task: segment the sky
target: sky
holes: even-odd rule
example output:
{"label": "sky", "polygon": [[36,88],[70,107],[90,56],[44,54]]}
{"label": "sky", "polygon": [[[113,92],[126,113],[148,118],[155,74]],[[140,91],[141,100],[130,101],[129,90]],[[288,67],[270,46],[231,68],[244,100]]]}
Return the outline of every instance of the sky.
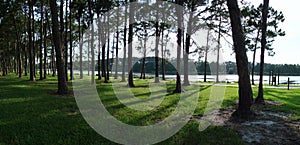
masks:
{"label": "sky", "polygon": [[[275,41],[272,46],[273,46],[275,52],[275,56],[272,57],[267,55],[267,51],[266,53],[265,62],[267,63],[278,64],[300,64],[300,48],[298,42],[299,41],[300,43],[300,27],[299,29],[300,23],[300,16],[297,16],[300,14],[300,10],[299,5],[300,5],[300,1],[294,0],[270,0],[270,6],[277,10],[282,11],[285,17],[285,22],[280,25],[279,27],[283,29],[286,33],[286,36],[280,37],[279,35],[275,40]],[[223,50],[223,55],[225,62],[226,60],[235,61],[235,57],[233,53],[231,52],[227,52],[228,48],[224,47]],[[252,0],[251,3],[255,5],[259,5],[259,3],[263,2],[263,0]],[[252,52],[248,52],[248,57],[249,61],[252,61]],[[259,52],[256,57],[256,62],[259,62],[260,56],[260,49]]]}

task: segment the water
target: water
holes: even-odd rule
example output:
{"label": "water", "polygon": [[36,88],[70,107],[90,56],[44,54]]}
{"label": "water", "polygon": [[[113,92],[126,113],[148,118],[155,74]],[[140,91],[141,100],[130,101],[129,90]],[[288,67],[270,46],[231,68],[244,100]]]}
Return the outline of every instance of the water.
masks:
{"label": "water", "polygon": [[[290,83],[293,84],[300,84],[300,76],[280,76],[279,79],[280,84],[286,84],[288,80],[289,77],[290,79]],[[238,82],[238,75],[220,75],[219,78],[220,81],[233,82]],[[189,75],[189,80],[192,81],[203,81],[204,79],[204,75]],[[207,81],[216,81],[216,75],[207,75]],[[170,80],[174,80],[176,79],[176,75],[165,75],[166,79]],[[263,76],[263,83],[265,84],[269,84],[269,76]],[[254,78],[255,85],[259,83],[259,75],[255,75]],[[74,70],[74,74],[77,75],[79,75],[79,70]],[[154,77],[154,75],[152,74],[146,74],[146,76],[150,77]],[[135,76],[140,76],[140,73],[134,73]],[[84,74],[88,74],[88,71],[83,71]],[[98,71],[95,71],[95,74],[98,74]],[[120,75],[123,73],[119,72],[117,73]],[[183,75],[181,75],[181,79],[183,79]],[[250,81],[252,77],[250,75]],[[277,79],[279,78],[276,78],[276,82],[277,84]],[[91,75],[91,72],[90,73]],[[114,75],[114,72],[113,73]],[[161,75],[160,76],[161,78]]]}

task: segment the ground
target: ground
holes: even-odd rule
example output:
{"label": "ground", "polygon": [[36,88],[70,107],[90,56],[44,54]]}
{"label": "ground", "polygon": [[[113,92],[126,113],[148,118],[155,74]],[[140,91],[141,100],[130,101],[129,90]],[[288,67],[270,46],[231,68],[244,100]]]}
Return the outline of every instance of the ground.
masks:
{"label": "ground", "polygon": [[[270,145],[275,144],[287,144],[289,145],[300,144],[300,120],[295,120],[291,119],[291,115],[283,112],[276,112],[271,110],[265,109],[268,106],[280,106],[284,104],[274,101],[266,100],[265,105],[257,104],[253,105],[252,109],[256,115],[252,119],[248,120],[237,120],[230,117],[235,110],[233,107],[229,107],[213,111],[211,114],[209,114],[210,117],[214,126],[221,126],[227,128],[232,128],[236,130],[241,134],[242,138],[246,143],[251,145],[258,144]],[[199,120],[200,116],[194,116],[194,119]]]}
{"label": "ground", "polygon": [[[85,121],[81,115],[74,98],[71,94],[64,96],[55,95],[57,78],[49,76],[47,80],[30,82],[28,77],[24,77],[20,79],[15,75],[11,74],[5,77],[0,77],[0,145],[5,144],[106,144],[115,144],[95,132]],[[254,106],[253,109],[257,115],[253,120],[243,122],[229,119],[231,114],[237,106],[237,87],[233,86],[227,87],[221,110],[214,110],[211,114],[215,115],[213,124],[203,131],[198,130],[199,124],[198,120],[202,117],[211,91],[211,86],[203,85],[200,90],[201,90],[197,107],[192,118],[180,131],[170,138],[158,144],[226,144],[230,145],[249,144],[278,144],[299,144],[300,96],[299,98],[300,90],[295,88],[289,91],[283,88],[267,88],[264,90],[265,98],[270,101],[264,106]],[[102,92],[100,96],[110,113],[123,122],[136,125],[152,124],[168,116],[174,109],[180,97],[179,95],[169,93],[160,106],[149,112],[141,112],[130,109],[121,104],[114,95],[111,84],[105,84],[97,81],[97,89]],[[141,98],[146,98],[149,94],[148,84],[144,81],[137,79],[135,81],[136,88],[132,88],[133,93],[137,95]],[[167,84],[168,90],[173,90],[176,82],[170,82]],[[253,87],[254,97],[258,92]],[[71,82],[70,85],[70,90],[72,90]]]}

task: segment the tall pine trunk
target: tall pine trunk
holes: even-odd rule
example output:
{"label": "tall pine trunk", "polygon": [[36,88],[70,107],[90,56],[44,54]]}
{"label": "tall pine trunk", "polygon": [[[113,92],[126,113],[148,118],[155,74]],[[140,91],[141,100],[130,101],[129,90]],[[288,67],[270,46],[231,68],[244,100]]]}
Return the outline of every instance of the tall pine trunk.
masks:
{"label": "tall pine trunk", "polygon": [[32,31],[33,26],[32,28],[33,23],[32,20],[33,3],[32,1],[29,1],[29,12],[28,16],[29,14],[28,27],[28,33],[29,41],[28,45],[29,43],[28,49],[29,47],[29,65],[30,69],[29,67],[30,71],[30,81],[35,81],[34,68],[33,60],[34,62],[33,55],[33,42],[32,37],[33,39],[32,33],[33,29]]}
{"label": "tall pine trunk", "polygon": [[205,54],[204,69],[204,82],[207,82],[207,69],[208,57],[209,45],[209,41],[210,31],[208,28],[207,35],[206,46],[205,50]]}
{"label": "tall pine trunk", "polygon": [[183,57],[184,55],[184,81],[183,85],[187,86],[191,84],[190,83],[188,77],[189,66],[188,62],[189,58],[189,52],[191,40],[192,27],[193,15],[193,10],[192,10],[189,15],[189,19],[187,29],[186,40],[185,51]]}
{"label": "tall pine trunk", "polygon": [[[157,11],[156,10],[156,15],[155,30],[155,37],[156,35],[155,44],[155,79],[154,83],[159,83],[159,59],[158,54],[159,56],[159,51],[158,49],[160,36],[159,31],[159,15]],[[157,3],[156,5],[157,9],[159,7]]]}
{"label": "tall pine trunk", "polygon": [[[125,5],[125,18],[124,22],[125,20],[124,27],[124,31],[123,46],[123,54],[122,69],[122,78],[121,82],[125,82],[126,81],[125,77],[125,73],[126,67],[125,69],[126,61],[126,57],[127,51],[126,53],[127,47],[126,49],[127,45],[127,17],[128,7],[129,6]],[[127,0],[126,1],[127,3]]]}
{"label": "tall pine trunk", "polygon": [[41,9],[40,7],[41,11],[41,15],[40,30],[40,49],[39,56],[40,62],[39,66],[40,72],[39,71],[40,75],[40,80],[43,80],[44,76],[43,78],[43,32],[44,34],[43,29],[44,25],[43,24],[44,13],[43,12],[43,1],[41,1]]}
{"label": "tall pine trunk", "polygon": [[[135,86],[133,81],[133,77],[132,62],[132,55],[133,43],[132,45],[133,39],[133,32],[134,16],[134,12],[135,8],[131,5],[130,4],[129,13],[129,35],[128,42],[129,46],[128,49],[128,85],[129,87],[133,87]],[[132,0],[130,0],[130,2],[135,2]]]}
{"label": "tall pine trunk", "polygon": [[[181,56],[182,40],[182,31],[183,11],[181,7],[177,8],[176,10],[177,20],[177,54],[176,67],[177,71],[176,76],[176,87],[174,91],[174,93],[181,93],[182,91],[181,82],[181,78],[180,74],[181,70],[180,62]],[[183,5],[183,0],[176,0],[176,4],[180,5],[181,6]]]}
{"label": "tall pine trunk", "polygon": [[[108,26],[107,31],[107,39],[108,37],[107,42],[107,49],[106,54],[107,52],[106,57],[106,79],[109,80],[109,76],[110,62],[109,54],[110,50],[110,29]],[[109,26],[110,24],[110,16],[108,13],[107,22]]]}
{"label": "tall pine trunk", "polygon": [[238,6],[237,0],[227,0],[227,5],[229,10],[231,23],[232,31],[234,46],[234,51],[235,49],[237,67],[239,79],[239,85],[238,83],[239,88],[238,92],[239,96],[239,103],[238,108],[234,114],[232,115],[241,118],[248,118],[252,113],[250,109],[253,101],[252,94],[252,90],[250,82],[249,70],[248,65],[248,59],[246,53],[245,42],[245,38],[243,30],[241,23],[241,14],[240,10]]}
{"label": "tall pine trunk", "polygon": [[65,72],[64,61],[62,54],[61,41],[61,36],[59,30],[59,26],[57,10],[57,6],[56,1],[50,1],[50,6],[52,18],[52,27],[53,41],[55,46],[56,56],[56,61],[58,73],[58,89],[57,93],[61,95],[67,94],[68,92],[68,88],[66,80]]}
{"label": "tall pine trunk", "polygon": [[69,42],[70,47],[69,50],[70,58],[69,56],[70,68],[70,80],[74,80],[73,71],[73,44],[72,40],[73,42],[72,36],[73,38],[72,31],[72,13],[71,0],[69,2],[69,9],[70,13],[69,18],[69,30],[70,28],[69,39],[70,39]]}
{"label": "tall pine trunk", "polygon": [[258,95],[256,99],[255,100],[256,103],[264,103],[263,85],[263,81],[264,65],[264,55],[267,42],[266,40],[267,24],[268,11],[269,5],[269,0],[264,0],[262,16],[262,31],[261,48],[261,54],[260,71],[260,77],[259,82]]}
{"label": "tall pine trunk", "polygon": [[97,16],[98,26],[98,57],[97,64],[98,76],[98,80],[101,80],[101,70],[100,72],[101,68],[101,64],[100,66],[101,62],[100,60],[101,58],[101,54],[100,56],[101,48],[101,40],[102,40],[101,36],[101,32],[100,25],[101,27],[100,22],[100,17],[98,12]]}
{"label": "tall pine trunk", "polygon": [[116,36],[117,34],[116,39],[116,53],[115,68],[115,74],[114,79],[118,79],[118,72],[119,58],[119,32],[120,34],[119,29],[119,8],[117,8],[117,28],[116,32],[117,30],[116,34],[117,32]]}

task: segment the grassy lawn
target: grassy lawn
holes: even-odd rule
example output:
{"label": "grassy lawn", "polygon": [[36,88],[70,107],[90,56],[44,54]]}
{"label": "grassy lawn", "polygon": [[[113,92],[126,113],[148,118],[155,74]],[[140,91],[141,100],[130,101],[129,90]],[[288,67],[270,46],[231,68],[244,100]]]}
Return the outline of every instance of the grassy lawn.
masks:
{"label": "grassy lawn", "polygon": [[[58,96],[53,94],[56,90],[56,79],[49,76],[47,80],[42,81],[30,82],[28,78],[19,79],[14,75],[10,75],[5,77],[0,77],[0,144],[94,144],[115,144],[96,133],[85,121],[81,115],[78,108],[74,97],[64,96]],[[175,108],[180,98],[178,94],[168,93],[160,106],[150,111],[136,111],[126,107],[115,97],[111,84],[105,84],[102,82],[97,82],[97,86],[98,92],[102,92],[99,96],[110,113],[120,120],[129,124],[138,125],[143,125],[152,124],[168,116]],[[198,130],[199,123],[192,120],[176,134],[167,140],[158,144],[243,144],[241,137],[235,130],[228,128],[211,126],[204,131],[200,132]],[[275,106],[264,108],[273,110],[291,113],[293,119],[300,119],[300,96],[300,89],[293,89],[289,91],[285,89],[265,89],[265,98],[283,103],[283,106]],[[211,87],[202,85],[198,103],[194,115],[199,115],[203,114],[210,95]],[[146,98],[151,94],[148,88],[148,83],[145,81],[135,81],[137,88],[130,89],[137,97]],[[237,100],[237,87],[227,87],[224,101],[221,107],[235,106],[235,100]],[[174,82],[167,82],[168,91],[174,89]],[[257,93],[257,89],[254,89],[254,97]]]}

